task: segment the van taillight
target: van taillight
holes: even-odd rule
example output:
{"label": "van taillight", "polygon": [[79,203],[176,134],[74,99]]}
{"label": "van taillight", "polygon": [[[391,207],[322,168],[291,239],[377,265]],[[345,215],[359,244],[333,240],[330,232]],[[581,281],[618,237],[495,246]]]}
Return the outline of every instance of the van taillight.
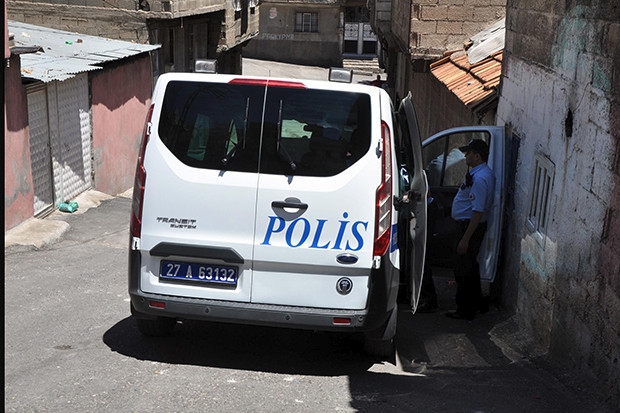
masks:
{"label": "van taillight", "polygon": [[143,164],[146,147],[150,133],[151,123],[151,119],[153,111],[153,105],[151,105],[145,123],[140,150],[138,154],[138,158],[135,176],[132,201],[132,209],[130,227],[130,232],[133,237],[141,237],[141,232],[142,210],[143,204],[145,183],[146,179],[146,171]]}
{"label": "van taillight", "polygon": [[390,244],[391,239],[392,203],[392,175],[391,140],[390,130],[386,122],[382,122],[381,127],[382,138],[381,147],[381,162],[382,174],[381,183],[376,192],[376,204],[375,237],[373,256],[378,259],[385,254]]}

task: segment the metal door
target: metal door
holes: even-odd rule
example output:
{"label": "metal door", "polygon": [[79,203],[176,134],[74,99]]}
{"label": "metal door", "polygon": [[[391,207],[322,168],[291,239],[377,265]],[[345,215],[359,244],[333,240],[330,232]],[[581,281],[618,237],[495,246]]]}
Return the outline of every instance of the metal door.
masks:
{"label": "metal door", "polygon": [[50,134],[48,114],[47,89],[43,86],[33,88],[29,88],[27,92],[28,110],[28,117],[30,136],[30,144],[31,170],[33,182],[34,196],[34,212],[35,216],[44,212],[54,206],[54,195],[51,152],[50,147]]}
{"label": "metal door", "polygon": [[[71,199],[90,188],[92,167],[91,160],[91,127],[87,73],[61,82],[55,82],[50,86],[48,103],[50,116],[51,135],[55,198],[57,203],[63,202]],[[56,126],[57,133],[53,133]]]}
{"label": "metal door", "polygon": [[409,276],[410,291],[411,295],[410,300],[411,307],[414,311],[417,307],[420,294],[425,262],[427,231],[427,199],[428,183],[426,174],[423,168],[422,149],[417,116],[413,105],[411,93],[400,102],[397,116],[402,140],[402,148],[409,155],[405,155],[406,162],[402,163],[406,166],[411,181],[408,193],[408,218],[409,222],[407,226],[408,233],[406,248],[400,253],[407,254],[405,270]]}
{"label": "metal door", "polygon": [[344,36],[345,46],[345,53],[361,55],[376,55],[376,42],[377,40],[370,24],[361,22],[349,22],[345,24]]}

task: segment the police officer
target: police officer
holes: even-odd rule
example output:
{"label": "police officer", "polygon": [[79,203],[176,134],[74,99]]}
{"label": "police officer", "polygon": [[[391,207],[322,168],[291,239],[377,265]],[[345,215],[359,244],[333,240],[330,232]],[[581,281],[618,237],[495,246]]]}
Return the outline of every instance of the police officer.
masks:
{"label": "police officer", "polygon": [[492,204],[495,185],[494,174],[487,164],[489,149],[486,141],[475,139],[459,149],[465,154],[466,165],[471,168],[453,201],[452,208],[452,217],[457,223],[458,240],[454,272],[457,286],[456,299],[457,311],[445,313],[449,317],[459,319],[472,320],[482,307],[482,301],[479,265],[477,258],[487,227],[487,221]]}

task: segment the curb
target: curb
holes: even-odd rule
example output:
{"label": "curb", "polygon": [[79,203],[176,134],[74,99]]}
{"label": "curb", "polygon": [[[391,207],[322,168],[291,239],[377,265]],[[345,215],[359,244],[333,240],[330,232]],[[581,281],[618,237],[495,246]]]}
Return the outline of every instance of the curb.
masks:
{"label": "curb", "polygon": [[[70,228],[70,224],[64,220],[73,215],[77,215],[85,213],[89,209],[98,207],[103,201],[111,199],[115,197],[95,190],[87,190],[74,199],[79,205],[78,210],[73,213],[60,212],[57,208],[48,216],[44,218],[38,218],[34,217],[27,220],[6,232],[4,241],[5,249],[16,246],[25,246],[27,250],[34,249],[40,249],[59,240]],[[116,196],[131,197],[132,193],[130,189]]]}

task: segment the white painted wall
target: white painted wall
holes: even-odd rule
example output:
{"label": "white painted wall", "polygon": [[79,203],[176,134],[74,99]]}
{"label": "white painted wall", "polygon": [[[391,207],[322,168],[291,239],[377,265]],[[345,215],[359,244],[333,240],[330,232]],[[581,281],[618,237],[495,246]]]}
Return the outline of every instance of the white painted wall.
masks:
{"label": "white painted wall", "polygon": [[[510,126],[520,140],[516,177],[512,245],[508,245],[506,262],[512,263],[506,272],[518,278],[516,318],[527,334],[546,350],[572,361],[578,369],[596,376],[617,396],[618,372],[616,363],[620,354],[620,298],[601,274],[600,253],[605,231],[619,231],[608,227],[615,181],[614,164],[618,151],[611,128],[611,101],[613,97],[613,57],[600,50],[607,22],[593,19],[593,11],[578,5],[562,17],[548,56],[542,56],[539,60],[549,62],[547,67],[512,53],[505,54],[502,85],[496,124]],[[555,176],[549,206],[549,221],[546,235],[531,231],[527,224],[534,179],[534,162],[537,154],[542,154],[555,165]],[[572,114],[572,134],[567,135],[566,127],[569,110]]]}

